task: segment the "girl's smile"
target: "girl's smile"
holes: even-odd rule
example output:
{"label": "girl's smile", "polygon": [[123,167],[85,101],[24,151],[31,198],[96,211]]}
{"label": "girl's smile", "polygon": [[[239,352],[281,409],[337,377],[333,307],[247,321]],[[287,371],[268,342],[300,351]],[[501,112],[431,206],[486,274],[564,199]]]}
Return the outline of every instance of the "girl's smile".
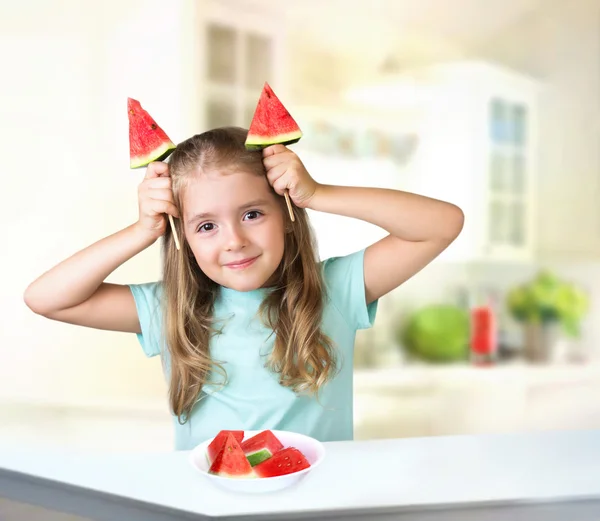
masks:
{"label": "girl's smile", "polygon": [[231,269],[244,269],[252,265],[254,262],[258,257],[259,256],[255,257],[254,257],[243,259],[239,261],[234,261],[224,265],[227,267]]}

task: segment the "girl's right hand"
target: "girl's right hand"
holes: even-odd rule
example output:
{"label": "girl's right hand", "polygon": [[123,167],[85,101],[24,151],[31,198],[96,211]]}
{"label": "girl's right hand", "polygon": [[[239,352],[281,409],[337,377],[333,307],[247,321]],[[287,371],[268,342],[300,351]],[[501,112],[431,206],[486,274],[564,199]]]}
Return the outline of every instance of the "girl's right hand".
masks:
{"label": "girl's right hand", "polygon": [[138,228],[145,233],[154,241],[161,237],[165,232],[167,224],[167,213],[176,218],[179,218],[179,213],[174,203],[174,196],[172,191],[171,180],[169,173],[169,167],[166,162],[151,162],[147,167],[145,178],[140,184],[138,188],[139,214],[139,219],[137,223]]}

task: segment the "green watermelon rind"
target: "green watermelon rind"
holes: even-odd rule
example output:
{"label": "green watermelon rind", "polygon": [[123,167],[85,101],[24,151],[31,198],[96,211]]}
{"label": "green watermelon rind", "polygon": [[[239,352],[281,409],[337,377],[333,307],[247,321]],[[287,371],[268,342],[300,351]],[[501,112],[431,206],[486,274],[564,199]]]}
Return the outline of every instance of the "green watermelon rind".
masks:
{"label": "green watermelon rind", "polygon": [[273,455],[268,449],[262,449],[252,453],[246,453],[246,456],[249,462],[252,467],[259,464],[268,459]]}
{"label": "green watermelon rind", "polygon": [[270,137],[266,136],[252,135],[249,134],[245,145],[247,150],[261,150],[271,145],[280,144],[287,145],[299,142],[302,136],[301,130],[289,133]]}
{"label": "green watermelon rind", "polygon": [[176,147],[175,143],[169,142],[171,143],[165,143],[153,151],[149,154],[145,156],[136,156],[131,158],[130,163],[130,168],[134,169],[144,167],[154,161],[163,161],[169,157],[174,151]]}

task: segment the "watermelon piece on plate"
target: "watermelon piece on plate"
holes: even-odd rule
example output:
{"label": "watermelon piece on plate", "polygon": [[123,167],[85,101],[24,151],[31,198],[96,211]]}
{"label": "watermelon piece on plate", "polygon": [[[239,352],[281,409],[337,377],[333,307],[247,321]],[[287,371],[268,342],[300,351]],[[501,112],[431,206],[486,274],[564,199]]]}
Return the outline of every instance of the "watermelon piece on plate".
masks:
{"label": "watermelon piece on plate", "polygon": [[245,145],[248,150],[260,150],[268,146],[275,144],[282,144],[286,145],[298,142],[303,134],[296,122],[275,94],[267,82],[265,82],[251,123]]}
{"label": "watermelon piece on plate", "polygon": [[261,463],[283,448],[284,446],[271,430],[265,430],[244,441],[241,445],[241,447],[251,465],[254,466]]}
{"label": "watermelon piece on plate", "polygon": [[209,473],[223,477],[234,478],[250,478],[255,477],[252,468],[234,435],[228,432],[225,441],[209,469]]}
{"label": "watermelon piece on plate", "polygon": [[153,161],[161,161],[165,159],[175,150],[176,146],[162,129],[137,100],[128,97],[129,140],[130,148],[130,168],[134,169],[146,166]]}
{"label": "watermelon piece on plate", "polygon": [[274,477],[294,473],[310,467],[310,464],[302,452],[294,447],[288,447],[277,452],[272,457],[253,467],[255,473],[258,477],[263,478]]}
{"label": "watermelon piece on plate", "polygon": [[242,441],[244,436],[244,430],[221,430],[215,437],[212,441],[207,448],[207,457],[210,464],[212,464],[215,459],[225,443],[229,434],[233,435],[239,445]]}

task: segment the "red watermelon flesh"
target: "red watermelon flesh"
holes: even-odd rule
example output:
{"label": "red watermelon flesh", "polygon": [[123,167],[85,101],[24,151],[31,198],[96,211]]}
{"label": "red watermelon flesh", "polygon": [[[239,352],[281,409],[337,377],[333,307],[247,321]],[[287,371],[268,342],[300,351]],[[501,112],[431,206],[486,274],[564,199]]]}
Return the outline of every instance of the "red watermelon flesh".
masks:
{"label": "red watermelon flesh", "polygon": [[269,458],[284,447],[278,438],[273,434],[271,430],[265,430],[244,441],[241,446],[248,460],[252,466],[259,464]]}
{"label": "red watermelon flesh", "polygon": [[250,150],[258,150],[274,144],[291,144],[299,141],[303,134],[296,122],[275,94],[267,82],[265,83],[253,117],[245,144],[246,148]]}
{"label": "red watermelon flesh", "polygon": [[176,146],[137,100],[128,97],[129,140],[130,148],[130,168],[139,168],[147,165],[153,161],[161,161],[167,158],[174,150]]}
{"label": "red watermelon flesh", "polygon": [[294,473],[310,467],[310,464],[301,451],[293,447],[289,447],[275,453],[272,457],[253,467],[255,473],[258,477],[263,478],[274,477]]}
{"label": "red watermelon flesh", "polygon": [[242,442],[244,435],[244,430],[221,430],[215,437],[212,441],[207,448],[207,455],[209,463],[212,464],[215,459],[225,443],[228,435],[231,434],[239,444]]}
{"label": "red watermelon flesh", "polygon": [[250,478],[255,477],[251,466],[234,435],[228,432],[224,443],[209,469],[209,473],[228,478]]}

